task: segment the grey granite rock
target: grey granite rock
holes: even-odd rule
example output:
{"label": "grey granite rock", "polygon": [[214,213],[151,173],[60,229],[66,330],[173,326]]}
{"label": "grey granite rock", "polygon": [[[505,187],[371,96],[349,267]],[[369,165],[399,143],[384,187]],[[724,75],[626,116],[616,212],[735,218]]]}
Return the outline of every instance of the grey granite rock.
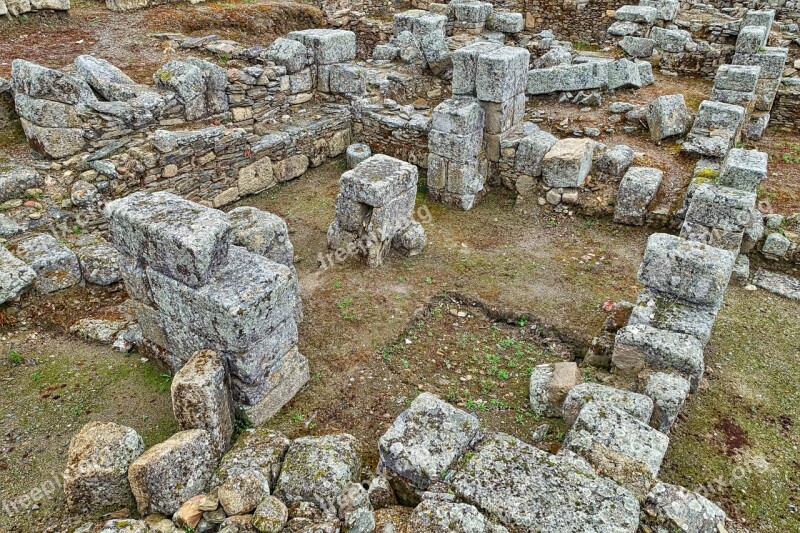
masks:
{"label": "grey granite rock", "polygon": [[72,105],[97,99],[96,98],[89,85],[81,79],[64,73],[60,71],[48,68],[20,59],[12,60],[11,83],[15,92],[24,94],[32,98],[38,98]]}
{"label": "grey granite rock", "polygon": [[36,188],[40,188],[44,183],[44,177],[35,170],[28,168],[20,167],[0,172],[0,201],[4,201],[21,197],[27,189]]}
{"label": "grey granite rock", "polygon": [[421,533],[447,533],[453,531],[457,531],[465,533],[497,533],[506,529],[501,526],[493,526],[490,521],[479,512],[477,508],[469,504],[430,500],[423,500],[414,510],[410,518],[410,526],[413,531]]}
{"label": "grey granite rock", "polygon": [[599,172],[613,176],[624,176],[633,162],[635,154],[634,150],[626,145],[617,145],[605,151],[595,164],[595,167]]}
{"label": "grey granite rock", "polygon": [[562,416],[562,405],[569,391],[583,380],[576,362],[561,362],[537,365],[531,373],[529,385],[529,396],[531,408],[534,414],[538,416],[557,417]]}
{"label": "grey granite rock", "polygon": [[39,292],[47,294],[73,286],[81,281],[81,273],[77,256],[65,245],[59,242],[49,234],[41,234],[22,241],[17,245],[16,252],[17,257],[25,262],[36,272],[35,287]]}
{"label": "grey granite rock", "polygon": [[365,160],[372,156],[372,152],[370,148],[367,144],[359,143],[355,143],[348,146],[346,152],[346,156],[348,169],[352,169]]}
{"label": "grey granite rock", "polygon": [[723,163],[717,183],[719,185],[752,192],[767,177],[768,154],[757,150],[747,150],[739,148],[733,148],[728,153]]}
{"label": "grey granite rock", "polygon": [[625,21],[649,24],[652,24],[658,16],[659,12],[656,8],[647,6],[637,5],[639,6],[629,5],[625,5],[616,10],[615,14],[615,18],[620,21]]}
{"label": "grey granite rock", "polygon": [[648,494],[644,505],[645,511],[643,515],[645,524],[657,530],[673,530],[690,531],[700,533],[716,533],[721,530],[725,530],[726,514],[717,506],[704,497],[681,487],[659,481]]}
{"label": "grey granite rock", "polygon": [[661,184],[663,177],[663,171],[655,168],[633,166],[628,169],[620,183],[615,203],[614,216],[614,222],[629,225],[644,225],[647,213],[647,208],[655,196]]}
{"label": "grey granite rock", "polygon": [[307,66],[309,59],[309,51],[303,43],[299,40],[280,37],[273,42],[265,52],[266,57],[278,65],[285,67],[288,74],[292,74],[298,72]]}
{"label": "grey granite rock", "polygon": [[287,36],[288,39],[296,40],[302,43],[312,51],[316,63],[326,65],[349,62],[356,58],[356,34],[346,30],[324,28],[326,29],[309,29],[290,32]]}
{"label": "grey granite rock", "polygon": [[753,279],[753,284],[768,291],[793,300],[800,300],[800,279],[782,273],[769,271],[764,269],[758,269]]}
{"label": "grey granite rock", "polygon": [[522,138],[519,143],[515,158],[515,170],[532,177],[537,177],[541,175],[542,171],[542,159],[558,140],[554,135],[543,131],[537,131]]}
{"label": "grey granite rock", "polygon": [[657,98],[649,104],[647,112],[647,121],[651,139],[655,141],[660,141],[669,137],[686,134],[692,126],[692,117],[681,93],[674,95],[665,95]]}
{"label": "grey granite rock", "polygon": [[249,471],[230,475],[219,487],[218,491],[219,503],[229,516],[251,514],[263,500],[270,495],[270,489],[268,481],[260,471],[256,470]]}
{"label": "grey granite rock", "polygon": [[532,95],[605,88],[608,84],[608,69],[611,62],[606,60],[597,60],[583,63],[563,65],[547,68],[533,69],[528,72],[528,79],[525,92]]}
{"label": "grey granite rock", "polygon": [[699,339],[704,344],[708,341],[720,304],[712,305],[701,305],[681,299],[671,295],[648,289],[644,289],[640,294],[632,311],[629,324],[643,324],[670,331],[689,334]]}
{"label": "grey granite rock", "polygon": [[106,60],[89,55],[81,55],[75,59],[74,64],[80,77],[104,98],[109,101],[119,100],[124,101],[131,100],[144,91],[148,90],[146,86],[136,84],[133,80],[118,68]]}
{"label": "grey granite rock", "polygon": [[550,187],[582,187],[591,168],[593,154],[596,143],[590,139],[566,138],[557,141],[545,155],[541,162],[543,182]]}
{"label": "grey granite rock", "polygon": [[245,430],[228,453],[223,457],[211,480],[210,486],[217,486],[222,484],[232,475],[239,474],[254,470],[260,472],[267,480],[270,487],[274,487],[277,483],[284,457],[291,441],[280,433],[264,428]]}
{"label": "grey granite rock", "polygon": [[83,278],[89,283],[106,286],[121,280],[122,278],[119,265],[120,259],[120,254],[116,248],[105,242],[86,246],[80,249],[77,254]]}
{"label": "grey granite rock", "polygon": [[568,426],[572,425],[585,405],[596,402],[600,404],[618,409],[645,423],[649,422],[653,409],[653,402],[649,397],[636,393],[622,390],[609,386],[593,383],[581,383],[572,388],[569,392],[563,404],[562,411],[565,421]]}
{"label": "grey granite rock", "polygon": [[647,58],[652,56],[655,43],[653,39],[632,36],[628,35],[623,38],[618,44],[627,55],[636,58]]}
{"label": "grey granite rock", "polygon": [[4,247],[0,246],[0,304],[16,299],[26,291],[34,282],[37,275],[35,271],[22,260],[16,257]]}
{"label": "grey granite rock", "polygon": [[498,102],[503,102],[517,95],[525,92],[530,54],[525,48],[504,46],[478,55],[476,67],[476,95],[481,101]]}
{"label": "grey granite rock", "polygon": [[654,401],[654,410],[650,425],[663,433],[668,433],[674,424],[689,393],[690,383],[679,375],[659,372],[651,375],[645,386],[644,393]]}

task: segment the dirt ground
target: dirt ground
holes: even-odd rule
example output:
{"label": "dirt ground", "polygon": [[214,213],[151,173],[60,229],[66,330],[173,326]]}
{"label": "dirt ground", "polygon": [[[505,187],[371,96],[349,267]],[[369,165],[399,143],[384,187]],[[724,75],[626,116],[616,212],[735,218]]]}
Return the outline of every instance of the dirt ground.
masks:
{"label": "dirt ground", "polygon": [[[477,207],[467,213],[428,203],[423,193],[418,198],[418,212],[430,239],[424,254],[411,259],[392,256],[384,267],[370,270],[354,258],[322,270],[317,257],[326,255],[325,231],[334,214],[333,207],[342,161],[332,161],[289,183],[242,203],[276,212],[287,220],[296,252],[306,317],[300,329],[300,349],[310,360],[312,381],[268,424],[292,437],[346,431],[359,437],[369,468],[375,465],[377,439],[420,390],[430,391],[478,414],[486,428],[509,432],[529,441],[531,432],[545,421],[551,428],[541,447],[556,451],[564,431],[557,421],[534,419],[527,406],[527,383],[530,367],[541,362],[578,358],[604,321],[603,302],[633,299],[638,291],[635,276],[648,231],[580,217],[520,216],[513,208],[514,199],[504,190],[493,190]],[[695,488],[714,486],[713,498],[754,531],[789,531],[800,527],[797,510],[800,404],[794,378],[800,371],[800,305],[768,294],[732,288],[715,330],[708,350],[708,383],[690,400],[674,432],[662,478]],[[89,420],[114,420],[140,430],[149,446],[174,432],[168,392],[169,380],[138,354],[127,356],[64,335],[63,331],[76,316],[100,316],[123,295],[79,288],[61,293],[52,304],[37,300],[2,315],[0,414],[0,497],[14,503],[61,472],[69,436]],[[38,509],[12,518],[0,512],[0,531],[63,531],[66,523],[79,524],[82,517],[66,517],[61,491],[41,499]],[[585,380],[603,379],[599,373],[585,371]]]}

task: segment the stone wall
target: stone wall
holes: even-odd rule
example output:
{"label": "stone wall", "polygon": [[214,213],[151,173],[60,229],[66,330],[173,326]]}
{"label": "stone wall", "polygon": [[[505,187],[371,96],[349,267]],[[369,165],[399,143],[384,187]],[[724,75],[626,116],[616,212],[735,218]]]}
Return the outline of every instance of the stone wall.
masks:
{"label": "stone wall", "polygon": [[43,11],[66,12],[70,10],[70,0],[0,0],[0,16],[15,17],[22,15]]}
{"label": "stone wall", "polygon": [[544,30],[550,30],[559,38],[590,43],[600,43],[606,41],[606,30],[613,20],[613,12],[624,5],[635,4],[634,0],[524,0],[524,13],[526,20],[526,29],[538,32]]}
{"label": "stone wall", "polygon": [[800,110],[800,84],[794,85],[784,85],[778,91],[770,115],[770,125],[787,128],[795,132],[800,129],[800,113],[797,112]]}

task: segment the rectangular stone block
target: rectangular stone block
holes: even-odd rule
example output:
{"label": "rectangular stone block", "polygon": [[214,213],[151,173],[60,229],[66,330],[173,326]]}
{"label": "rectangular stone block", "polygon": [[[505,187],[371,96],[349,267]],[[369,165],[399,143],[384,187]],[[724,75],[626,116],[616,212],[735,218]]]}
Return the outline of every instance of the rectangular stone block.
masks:
{"label": "rectangular stone block", "polygon": [[757,10],[749,9],[742,20],[741,27],[744,28],[750,26],[757,26],[762,27],[769,31],[773,24],[776,12],[771,9]]}
{"label": "rectangular stone block", "polygon": [[356,58],[356,38],[355,33],[346,30],[334,29],[309,29],[290,32],[286,38],[301,42],[313,52],[316,63],[325,65],[350,62]]}
{"label": "rectangular stone block", "polygon": [[589,61],[591,62],[538,69],[533,69],[528,72],[528,78],[526,92],[531,95],[604,88],[608,83],[608,69],[611,61]]}
{"label": "rectangular stone block", "polygon": [[581,187],[584,183],[592,164],[592,159],[595,143],[589,139],[568,138],[557,141],[545,155],[542,161],[542,176],[545,184],[551,187]]}
{"label": "rectangular stone block", "polygon": [[654,23],[659,14],[659,10],[653,7],[641,5],[625,5],[616,10],[615,14],[615,18],[620,21],[632,22],[650,24]]}
{"label": "rectangular stone block", "polygon": [[481,105],[485,112],[484,131],[488,134],[500,134],[510,129],[523,121],[525,109],[526,99],[524,92],[500,103],[495,102],[481,101]]}
{"label": "rectangular stone block", "polygon": [[495,11],[489,18],[487,21],[488,28],[493,31],[495,31],[512,34],[521,33],[524,29],[524,18],[522,13],[499,12]]}
{"label": "rectangular stone block", "polygon": [[477,61],[476,72],[476,94],[479,100],[494,102],[503,102],[525,92],[530,57],[530,53],[525,48],[504,46],[491,51],[480,54]]}
{"label": "rectangular stone block", "polygon": [[691,41],[691,35],[687,30],[667,29],[656,26],[651,29],[649,37],[654,40],[655,46],[665,52],[678,53],[684,52],[686,44]]}
{"label": "rectangular stone block", "polygon": [[340,194],[353,201],[363,203],[373,207],[379,207],[392,200],[405,191],[416,188],[418,176],[418,171],[416,166],[401,160],[381,154],[376,154],[362,162],[353,169],[342,174],[340,181]]}
{"label": "rectangular stone block", "polygon": [[746,26],[741,29],[737,38],[735,49],[735,53],[748,55],[757,54],[760,50],[766,46],[768,36],[768,32],[766,28],[759,26]]}
{"label": "rectangular stone block", "polygon": [[451,3],[454,17],[456,21],[465,23],[480,24],[485,23],[493,11],[493,7],[491,3],[478,1],[460,1]]}
{"label": "rectangular stone block", "polygon": [[588,403],[595,403],[622,411],[642,422],[647,423],[651,418],[654,404],[650,398],[642,394],[605,385],[587,382],[581,383],[570,389],[563,403],[562,412],[565,422],[568,427],[572,426],[582,410]]}
{"label": "rectangular stone block", "polygon": [[558,140],[554,135],[543,131],[537,131],[521,139],[517,148],[515,159],[515,170],[532,177],[537,177],[541,175],[542,169],[542,160],[546,154]]}
{"label": "rectangular stone block", "polygon": [[433,109],[431,129],[445,133],[449,133],[465,135],[479,132],[484,129],[485,115],[482,105],[476,98],[467,96],[458,96],[443,101]]}
{"label": "rectangular stone block", "polygon": [[451,90],[453,95],[475,95],[476,88],[475,84],[477,63],[478,57],[482,54],[492,51],[501,47],[498,43],[484,41],[474,43],[455,50],[452,55],[453,75]]}
{"label": "rectangular stone block", "polygon": [[718,89],[745,92],[754,92],[760,75],[760,67],[752,65],[730,65],[726,64],[719,67],[714,79],[714,88]]}
{"label": "rectangular stone block", "polygon": [[230,224],[223,212],[205,207],[167,192],[146,193],[138,192],[106,204],[104,215],[109,222],[109,237],[113,244],[125,254],[143,261],[152,269],[192,287],[202,286],[221,268],[227,257],[231,236]]}
{"label": "rectangular stone block", "polygon": [[730,278],[735,260],[735,255],[730,252],[699,243],[691,242],[672,235],[657,233],[650,236],[638,274],[638,281],[649,288],[701,305],[715,306],[721,303]]}
{"label": "rectangular stone block", "polygon": [[753,109],[756,97],[754,92],[747,92],[728,90],[713,88],[710,96],[711,100],[723,103],[740,106],[749,111]]}
{"label": "rectangular stone block", "polygon": [[751,218],[751,211],[755,205],[756,193],[708,183],[702,183],[694,192],[686,216],[688,221],[728,231],[743,231],[749,225]]}
{"label": "rectangular stone block", "polygon": [[639,4],[640,6],[651,7],[657,9],[657,19],[667,21],[671,21],[675,19],[678,13],[680,5],[678,0],[640,0]]}
{"label": "rectangular stone block", "polygon": [[624,58],[612,62],[608,67],[608,90],[614,90],[620,88],[642,88],[642,84],[639,67],[636,63]]}
{"label": "rectangular stone block", "polygon": [[748,54],[734,53],[731,63],[735,65],[750,65],[761,67],[760,78],[776,79],[782,77],[788,55],[788,48],[766,47],[764,50],[754,54]]}
{"label": "rectangular stone block", "polygon": [[431,130],[429,134],[429,152],[444,157],[450,161],[465,162],[471,162],[476,160],[480,151],[483,134],[479,132],[466,135],[462,135],[451,133],[444,133],[437,130]]}
{"label": "rectangular stone block", "polygon": [[282,322],[270,331],[268,335],[245,350],[239,351],[230,351],[222,353],[232,378],[244,384],[253,385],[261,384],[274,369],[278,367],[283,356],[297,345],[298,339],[297,323],[291,318]]}
{"label": "rectangular stone block", "polygon": [[621,181],[617,194],[614,211],[614,222],[631,225],[644,225],[648,206],[657,193],[663,178],[663,171],[655,168],[645,167],[630,167]]}
{"label": "rectangular stone block", "polygon": [[269,375],[265,387],[266,392],[261,400],[254,404],[241,406],[253,424],[257,426],[262,425],[276,414],[285,404],[289,402],[310,379],[308,360],[294,348],[282,358],[280,366]]}
{"label": "rectangular stone block", "polygon": [[767,176],[768,154],[757,150],[747,150],[733,147],[728,153],[724,161],[717,181],[718,185],[749,192],[754,192],[756,188]]}
{"label": "rectangular stone block", "polygon": [[705,345],[709,339],[719,306],[703,306],[648,289],[643,289],[639,295],[629,320],[629,325],[642,324],[678,333],[685,333],[697,338]]}
{"label": "rectangular stone block", "polygon": [[781,78],[770,79],[762,78],[758,82],[756,87],[754,109],[757,111],[762,111],[768,113],[772,110],[773,104],[778,91],[781,87]]}
{"label": "rectangular stone block", "polygon": [[329,78],[328,85],[330,92],[334,93],[343,94],[360,95],[366,93],[366,71],[358,65],[350,64],[340,64],[338,65],[332,65],[329,71]]}

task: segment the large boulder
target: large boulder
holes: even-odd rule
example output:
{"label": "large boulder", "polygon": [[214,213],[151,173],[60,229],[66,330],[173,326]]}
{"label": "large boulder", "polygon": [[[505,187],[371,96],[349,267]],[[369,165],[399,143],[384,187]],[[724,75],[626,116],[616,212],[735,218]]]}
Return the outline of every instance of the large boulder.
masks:
{"label": "large boulder", "polygon": [[134,429],[113,423],[90,422],[82,427],[80,431],[71,439],[67,453],[67,465],[64,475],[64,490],[68,507],[71,512],[82,512],[100,513],[104,510],[113,510],[130,505],[133,499],[127,476],[129,465],[144,452],[144,441]]}
{"label": "large boulder", "polygon": [[649,105],[647,113],[647,121],[651,139],[655,141],[660,141],[669,137],[687,134],[692,125],[692,116],[686,104],[682,94],[660,96],[652,101]]}
{"label": "large boulder", "polygon": [[128,478],[140,515],[159,513],[170,516],[188,499],[201,493],[206,489],[216,463],[214,446],[208,433],[204,430],[194,429],[176,433],[167,440],[150,448],[130,465]]}

